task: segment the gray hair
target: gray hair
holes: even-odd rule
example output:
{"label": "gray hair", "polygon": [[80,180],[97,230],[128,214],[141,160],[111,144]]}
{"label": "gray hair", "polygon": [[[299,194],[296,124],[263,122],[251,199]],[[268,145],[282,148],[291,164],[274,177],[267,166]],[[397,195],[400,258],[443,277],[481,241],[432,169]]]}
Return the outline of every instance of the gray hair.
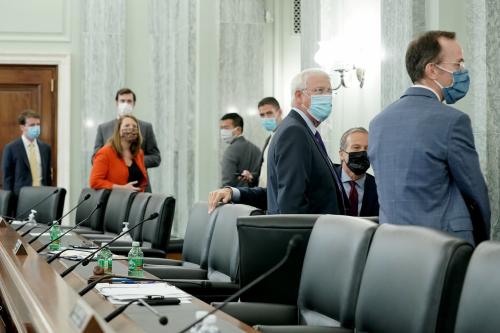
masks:
{"label": "gray hair", "polygon": [[294,77],[291,82],[291,92],[292,102],[296,101],[295,100],[295,92],[303,90],[307,88],[306,84],[307,84],[308,79],[312,76],[324,76],[330,79],[329,75],[324,71],[318,68],[309,68],[311,69],[306,69],[301,72]]}
{"label": "gray hair", "polygon": [[348,136],[354,133],[364,133],[368,134],[368,131],[363,127],[355,127],[346,131],[342,136],[340,142],[340,150],[341,150],[345,151],[347,148],[347,140]]}

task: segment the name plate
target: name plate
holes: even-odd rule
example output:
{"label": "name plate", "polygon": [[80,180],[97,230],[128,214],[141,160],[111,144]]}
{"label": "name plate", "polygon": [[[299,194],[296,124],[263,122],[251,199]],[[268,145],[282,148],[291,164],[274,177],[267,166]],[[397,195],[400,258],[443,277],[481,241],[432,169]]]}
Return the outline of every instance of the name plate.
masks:
{"label": "name plate", "polygon": [[13,250],[14,254],[17,255],[27,255],[26,249],[23,244],[21,240],[19,238],[16,242],[15,246]]}
{"label": "name plate", "polygon": [[89,333],[94,332],[99,333],[103,333],[103,331],[96,319],[94,315],[91,311],[90,307],[85,307],[80,299],[74,306],[71,312],[70,311],[69,319],[73,327],[80,333]]}

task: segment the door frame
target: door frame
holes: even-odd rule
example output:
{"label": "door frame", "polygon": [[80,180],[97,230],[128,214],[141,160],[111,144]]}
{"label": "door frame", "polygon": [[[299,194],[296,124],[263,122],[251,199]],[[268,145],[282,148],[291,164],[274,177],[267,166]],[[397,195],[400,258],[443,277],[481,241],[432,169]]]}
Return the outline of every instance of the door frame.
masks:
{"label": "door frame", "polygon": [[[2,53],[0,56],[0,64],[25,65],[56,65],[58,69],[57,86],[57,150],[57,186],[70,190],[70,169],[71,153],[70,146],[71,139],[70,135],[71,123],[71,82],[70,53],[58,53],[54,54],[46,53]],[[66,195],[66,202],[70,199]]]}

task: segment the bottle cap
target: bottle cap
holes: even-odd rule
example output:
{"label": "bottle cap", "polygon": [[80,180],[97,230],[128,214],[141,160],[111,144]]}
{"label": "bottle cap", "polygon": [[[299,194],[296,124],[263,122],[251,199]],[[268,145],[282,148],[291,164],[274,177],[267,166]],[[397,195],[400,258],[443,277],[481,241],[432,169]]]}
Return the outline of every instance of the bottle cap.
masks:
{"label": "bottle cap", "polygon": [[132,244],[133,247],[139,247],[140,246],[140,242],[136,241],[133,241]]}

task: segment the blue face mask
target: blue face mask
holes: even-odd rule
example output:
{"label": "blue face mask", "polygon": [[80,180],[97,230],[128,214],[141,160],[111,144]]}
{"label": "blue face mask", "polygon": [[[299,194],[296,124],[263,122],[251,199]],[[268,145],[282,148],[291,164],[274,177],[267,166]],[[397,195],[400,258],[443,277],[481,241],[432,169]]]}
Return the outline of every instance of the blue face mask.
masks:
{"label": "blue face mask", "polygon": [[40,130],[40,126],[31,126],[33,127],[28,127],[27,134],[28,138],[29,138],[32,140],[37,139],[39,136],[41,131]]}
{"label": "blue face mask", "polygon": [[439,86],[442,90],[443,95],[445,100],[447,104],[453,104],[462,98],[467,94],[469,88],[470,82],[469,73],[468,75],[468,70],[465,69],[460,71],[451,72],[437,65],[435,65],[439,68],[453,75],[453,81],[451,85],[447,87],[443,87],[438,81],[434,80]]}
{"label": "blue face mask", "polygon": [[276,129],[277,125],[276,119],[274,118],[261,118],[261,123],[265,130],[266,129],[268,131],[273,131]]}
{"label": "blue face mask", "polygon": [[328,118],[332,111],[332,95],[312,95],[311,98],[311,104],[309,109],[309,113],[319,122],[322,122]]}

